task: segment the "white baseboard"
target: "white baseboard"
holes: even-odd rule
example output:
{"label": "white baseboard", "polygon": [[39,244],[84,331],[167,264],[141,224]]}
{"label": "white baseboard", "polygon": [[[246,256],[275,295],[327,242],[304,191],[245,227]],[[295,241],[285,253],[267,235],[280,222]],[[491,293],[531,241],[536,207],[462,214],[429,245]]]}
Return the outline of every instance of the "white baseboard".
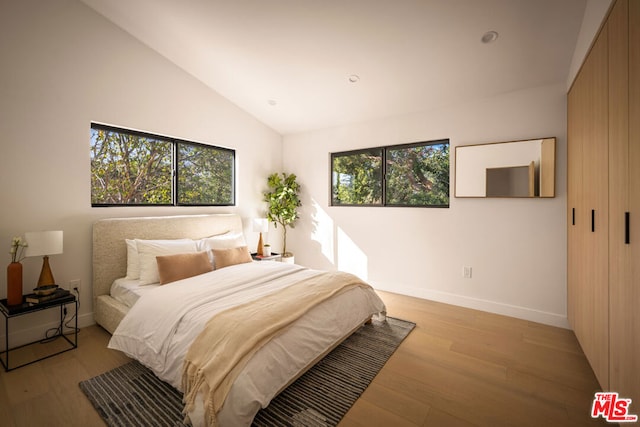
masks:
{"label": "white baseboard", "polygon": [[533,309],[525,307],[512,305],[454,294],[433,290],[408,287],[387,287],[378,283],[371,283],[375,288],[384,291],[450,304],[483,311],[517,318],[547,325],[570,329],[567,316]]}
{"label": "white baseboard", "polygon": [[[567,317],[563,315],[517,306],[438,291],[408,287],[389,287],[376,283],[371,283],[376,289],[459,306],[517,318],[553,326],[570,329]],[[44,338],[45,331],[58,326],[58,322],[50,322],[23,329],[10,332],[9,338],[11,348]],[[95,324],[92,312],[81,314],[78,318],[78,327],[82,328]],[[0,350],[4,350],[5,342],[5,337],[3,333],[0,337]]]}

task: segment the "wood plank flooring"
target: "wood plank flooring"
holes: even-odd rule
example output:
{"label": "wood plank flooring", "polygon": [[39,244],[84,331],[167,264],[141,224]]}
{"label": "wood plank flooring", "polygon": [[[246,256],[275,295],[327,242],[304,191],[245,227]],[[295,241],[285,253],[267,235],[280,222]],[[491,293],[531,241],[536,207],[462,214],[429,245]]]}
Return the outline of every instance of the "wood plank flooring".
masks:
{"label": "wood plank flooring", "polygon": [[[594,392],[599,389],[596,379],[571,331],[430,301],[383,292],[378,292],[388,306],[388,315],[416,322],[415,328],[341,422],[340,427],[383,426],[563,426],[607,425],[602,419],[592,420],[589,415]],[[105,425],[78,387],[77,383],[130,361],[126,356],[105,348],[110,335],[97,325],[81,329],[79,336],[79,348],[8,373],[0,372],[0,424],[7,426],[95,426]],[[25,357],[45,350],[36,345],[28,348]]]}

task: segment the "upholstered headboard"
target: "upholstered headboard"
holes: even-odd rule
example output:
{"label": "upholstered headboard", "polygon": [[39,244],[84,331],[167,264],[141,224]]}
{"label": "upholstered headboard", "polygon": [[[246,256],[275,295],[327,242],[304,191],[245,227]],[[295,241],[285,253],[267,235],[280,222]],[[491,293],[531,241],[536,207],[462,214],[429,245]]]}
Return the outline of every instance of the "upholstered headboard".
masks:
{"label": "upholstered headboard", "polygon": [[127,255],[125,239],[170,239],[185,238],[198,239],[224,233],[230,231],[243,232],[242,219],[237,214],[208,214],[206,215],[193,215],[149,217],[115,218],[99,220],[93,224],[93,253],[92,257],[93,273],[93,296],[94,300],[101,295],[108,295],[113,281],[126,275],[127,261]]}

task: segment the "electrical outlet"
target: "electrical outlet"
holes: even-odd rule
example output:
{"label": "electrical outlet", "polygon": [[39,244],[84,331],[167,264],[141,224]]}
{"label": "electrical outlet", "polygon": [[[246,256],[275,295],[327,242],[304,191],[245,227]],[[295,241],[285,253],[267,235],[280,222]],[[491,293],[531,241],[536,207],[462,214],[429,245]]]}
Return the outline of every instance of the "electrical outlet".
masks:
{"label": "electrical outlet", "polygon": [[463,278],[470,279],[472,278],[472,267],[468,266],[464,266],[463,269]]}
{"label": "electrical outlet", "polygon": [[81,280],[79,279],[69,280],[69,290],[72,291],[77,288],[79,292],[80,290],[81,292]]}

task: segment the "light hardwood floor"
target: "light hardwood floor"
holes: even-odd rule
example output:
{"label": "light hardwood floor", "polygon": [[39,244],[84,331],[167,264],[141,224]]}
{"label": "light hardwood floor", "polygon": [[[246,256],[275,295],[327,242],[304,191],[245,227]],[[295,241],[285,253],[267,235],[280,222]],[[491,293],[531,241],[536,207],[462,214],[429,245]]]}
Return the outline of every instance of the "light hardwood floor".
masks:
{"label": "light hardwood floor", "polygon": [[[340,427],[359,426],[578,426],[606,423],[602,420],[592,420],[589,415],[594,393],[599,387],[573,333],[567,330],[429,301],[383,292],[378,292],[388,306],[388,315],[416,322],[417,326],[403,343],[341,422]],[[78,383],[127,362],[128,358],[117,352],[105,349],[110,335],[98,326],[91,326],[81,330],[77,349],[8,373],[0,372],[0,425],[8,426],[101,426],[102,421],[78,387]],[[41,352],[43,346],[36,345],[32,352]]]}

